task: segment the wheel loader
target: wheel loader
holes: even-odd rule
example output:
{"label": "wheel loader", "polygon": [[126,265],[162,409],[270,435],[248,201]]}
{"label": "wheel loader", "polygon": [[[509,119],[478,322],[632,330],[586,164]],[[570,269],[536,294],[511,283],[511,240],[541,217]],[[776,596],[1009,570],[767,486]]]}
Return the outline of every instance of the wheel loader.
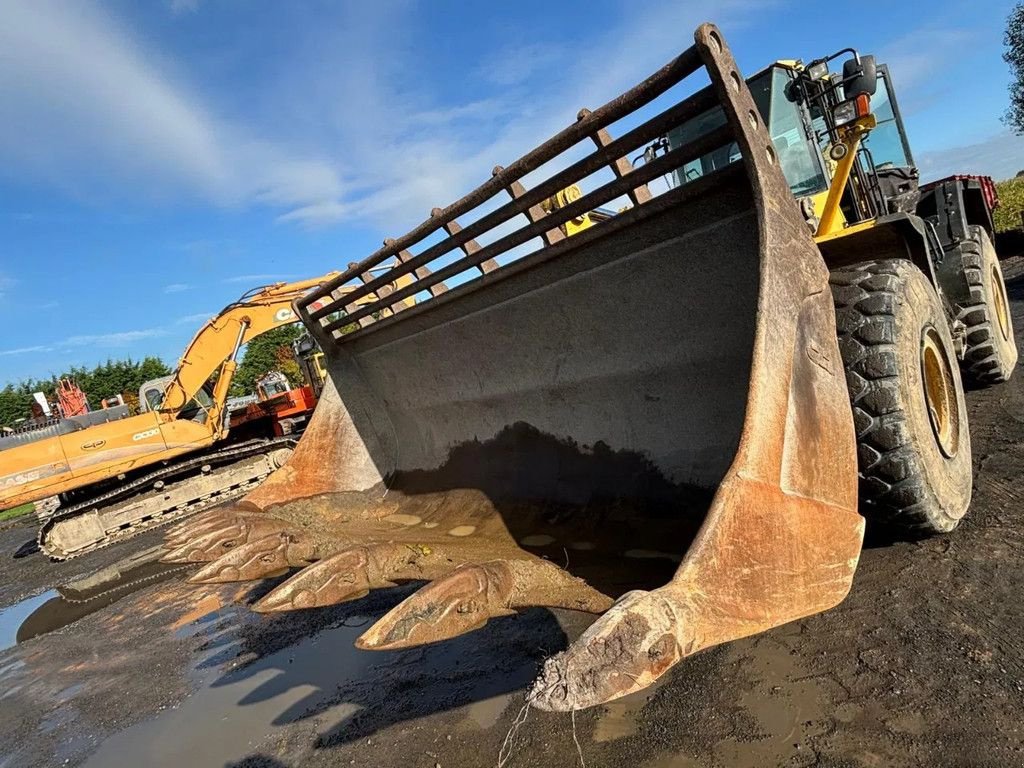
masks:
{"label": "wheel loader", "polygon": [[[167,561],[203,563],[193,583],[254,580],[295,571],[253,606],[260,613],[284,612],[338,604],[402,582],[424,582],[358,638],[361,649],[395,649],[445,640],[532,607],[556,607],[600,614],[581,636],[546,662],[528,698],[538,708],[562,711],[590,707],[644,688],[689,654],[832,608],[846,597],[859,559],[866,520],[912,536],[950,531],[967,511],[971,493],[971,451],[962,380],[993,384],[1010,377],[1017,355],[982,181],[961,177],[920,188],[886,68],[850,49],[809,63],[779,62],[746,82],[717,27],[706,23],[695,32],[695,44],[637,86],[578,120],[406,234],[295,302],[296,311],[326,354],[328,375],[319,407],[289,462],[238,503],[175,527],[166,535]],[[570,235],[565,224],[601,207],[620,211]],[[360,307],[354,302],[403,275],[411,284]],[[543,202],[574,183],[584,192],[554,207]],[[395,301],[416,296],[416,307],[386,315]]]}

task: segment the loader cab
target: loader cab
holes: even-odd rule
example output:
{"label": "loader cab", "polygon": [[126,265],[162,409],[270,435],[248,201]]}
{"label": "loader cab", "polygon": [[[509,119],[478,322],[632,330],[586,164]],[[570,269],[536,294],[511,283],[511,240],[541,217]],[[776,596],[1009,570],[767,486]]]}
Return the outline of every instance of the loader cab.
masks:
{"label": "loader cab", "polygon": [[[832,100],[808,99],[799,89],[806,79],[802,65],[797,62],[777,62],[748,79],[748,86],[772,138],[782,170],[795,197],[806,198],[815,215],[821,216],[837,162],[830,157],[834,133],[830,109],[841,96],[833,96]],[[867,135],[859,152],[857,166],[842,200],[841,208],[846,222],[861,221],[898,210],[912,211],[917,199],[917,174],[887,66],[877,65],[877,90],[871,100],[871,108],[878,125]],[[674,172],[674,185],[686,184],[733,162],[741,157],[736,144],[699,157]],[[669,150],[680,146],[724,124],[725,120],[722,110],[716,107],[670,131],[667,137]]]}
{"label": "loader cab", "polygon": [[[807,110],[787,97],[795,76],[793,70],[784,66],[774,65],[748,79],[748,84],[759,111],[768,128],[779,157],[780,165],[794,195],[798,198],[826,194],[828,187],[828,176],[821,148],[813,137],[812,120]],[[685,165],[675,172],[675,184],[686,184],[740,159],[739,148],[734,144],[705,155]],[[716,107],[668,132],[669,150],[682,145],[723,125],[726,119],[720,107]]]}

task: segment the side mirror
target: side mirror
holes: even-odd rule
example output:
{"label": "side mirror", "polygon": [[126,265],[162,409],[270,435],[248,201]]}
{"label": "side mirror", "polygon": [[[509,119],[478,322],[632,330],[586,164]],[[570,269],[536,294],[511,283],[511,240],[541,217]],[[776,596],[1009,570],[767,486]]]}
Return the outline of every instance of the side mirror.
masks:
{"label": "side mirror", "polygon": [[871,55],[860,56],[859,64],[855,58],[845,61],[843,68],[844,91],[846,99],[851,99],[862,93],[870,96],[875,94],[877,87],[877,74],[875,58]]}

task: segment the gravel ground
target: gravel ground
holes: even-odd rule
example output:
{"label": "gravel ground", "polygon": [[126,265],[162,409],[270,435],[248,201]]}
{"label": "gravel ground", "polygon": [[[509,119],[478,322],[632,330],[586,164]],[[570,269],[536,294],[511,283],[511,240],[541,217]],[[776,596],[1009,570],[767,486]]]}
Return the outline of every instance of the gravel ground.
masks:
{"label": "gravel ground", "polygon": [[[128,584],[83,610],[46,591],[153,544],[153,533],[63,565],[39,558],[0,558],[0,599],[9,625],[39,598],[33,626],[54,629],[0,652],[0,767],[69,765],[122,766],[410,766],[495,766],[511,728],[506,766],[764,766],[1024,766],[1024,615],[1019,606],[1024,587],[1024,514],[1020,481],[1024,458],[1024,374],[1005,386],[968,393],[975,468],[973,510],[955,533],[916,543],[868,542],[849,598],[835,610],[688,658],[651,691],[570,717],[533,711],[516,727],[527,687],[543,658],[561,649],[587,625],[587,617],[566,612],[530,611],[448,644],[393,653],[358,653],[350,644],[364,625],[403,597],[403,590],[378,593],[362,603],[280,619],[256,616],[244,608],[270,586],[196,589],[172,573],[159,583]],[[1024,329],[1024,260],[1005,265],[1017,329]],[[32,535],[29,526],[16,524],[0,530],[0,552],[10,552]]]}

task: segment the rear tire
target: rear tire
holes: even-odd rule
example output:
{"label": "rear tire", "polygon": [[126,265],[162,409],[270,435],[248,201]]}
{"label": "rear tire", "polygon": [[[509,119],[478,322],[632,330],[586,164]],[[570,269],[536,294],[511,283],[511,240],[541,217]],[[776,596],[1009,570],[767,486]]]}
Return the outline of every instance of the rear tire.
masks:
{"label": "rear tire", "polygon": [[969,505],[972,486],[971,450],[963,388],[947,320],[939,299],[928,279],[910,262],[896,259],[867,262],[832,270],[830,280],[836,311],[837,333],[852,404],[857,441],[861,513],[871,521],[917,535],[947,532],[956,527]]}
{"label": "rear tire", "polygon": [[1010,378],[1017,361],[1018,353],[1014,339],[1010,309],[1006,294],[1005,284],[997,255],[987,232],[980,226],[972,225],[968,228],[968,239],[964,241],[961,250],[965,277],[970,287],[971,303],[960,309],[957,317],[966,327],[966,350],[962,365],[966,377],[975,384],[988,385],[1004,382]]}

